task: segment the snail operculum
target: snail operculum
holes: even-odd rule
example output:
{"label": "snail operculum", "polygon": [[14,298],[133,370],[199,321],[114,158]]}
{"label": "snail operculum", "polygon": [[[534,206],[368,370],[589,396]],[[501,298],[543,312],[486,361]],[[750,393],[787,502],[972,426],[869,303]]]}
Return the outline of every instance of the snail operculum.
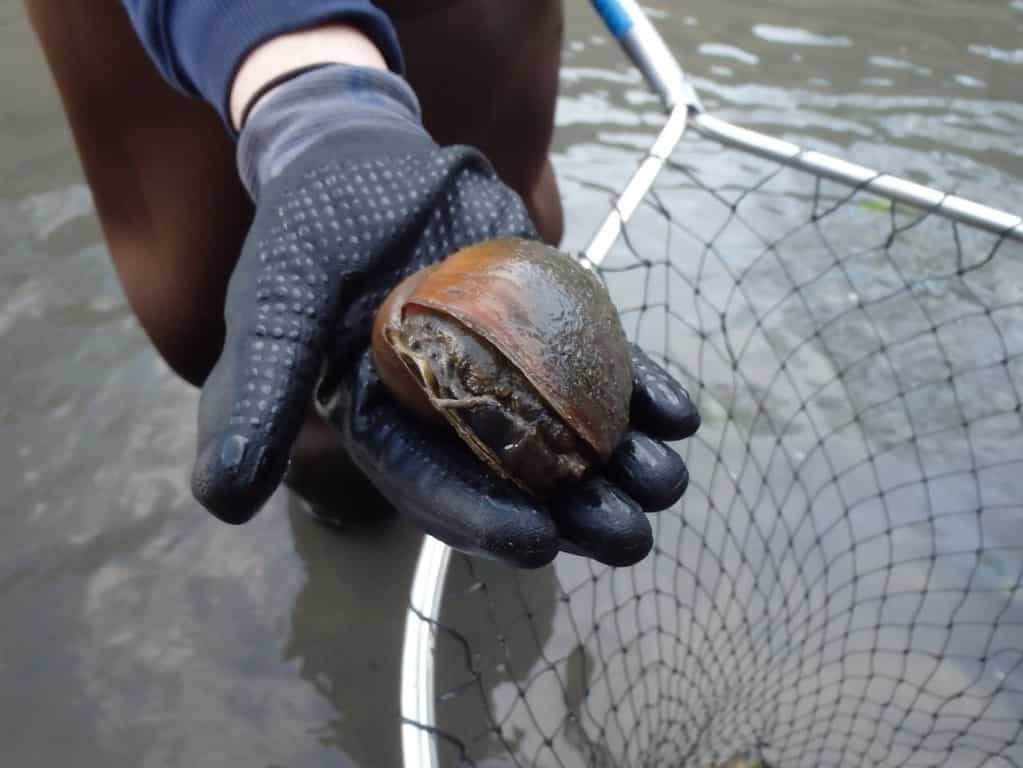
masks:
{"label": "snail operculum", "polygon": [[580,479],[596,458],[594,452],[547,405],[519,371],[488,343],[450,318],[430,312],[413,312],[406,315],[400,327],[388,331],[388,339],[396,353],[419,382],[430,403],[494,470],[540,497],[569,482]]}
{"label": "snail operculum", "polygon": [[442,416],[491,468],[541,498],[582,477],[590,467],[605,460],[624,432],[632,379],[623,332],[602,286],[579,266],[566,267],[568,257],[538,244],[521,241],[497,241],[460,252],[443,263],[412,276],[393,292],[380,312],[374,332],[374,356],[383,379],[402,402],[425,415]]}

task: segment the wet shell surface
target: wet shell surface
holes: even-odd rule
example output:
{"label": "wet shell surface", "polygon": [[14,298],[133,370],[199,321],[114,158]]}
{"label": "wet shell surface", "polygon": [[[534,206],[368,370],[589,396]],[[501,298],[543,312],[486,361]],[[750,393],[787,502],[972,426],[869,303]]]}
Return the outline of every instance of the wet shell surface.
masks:
{"label": "wet shell surface", "polygon": [[593,466],[606,462],[626,431],[632,383],[627,343],[617,312],[600,280],[567,254],[532,241],[498,240],[475,245],[407,278],[388,297],[377,316],[372,339],[375,364],[386,385],[402,403],[428,418],[449,423],[487,465],[534,495],[543,497],[580,478]]}

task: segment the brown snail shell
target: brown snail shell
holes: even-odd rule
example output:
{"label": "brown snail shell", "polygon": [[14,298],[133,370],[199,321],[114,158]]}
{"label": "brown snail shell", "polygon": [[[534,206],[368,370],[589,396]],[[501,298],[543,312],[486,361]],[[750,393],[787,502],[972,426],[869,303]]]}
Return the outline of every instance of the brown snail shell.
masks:
{"label": "brown snail shell", "polygon": [[487,465],[532,494],[544,498],[608,459],[627,429],[632,381],[627,342],[614,306],[599,279],[567,254],[535,242],[522,240],[497,240],[476,245],[448,257],[445,261],[411,275],[390,293],[378,313],[371,338],[374,362],[385,384],[404,405],[433,421],[446,420]]}

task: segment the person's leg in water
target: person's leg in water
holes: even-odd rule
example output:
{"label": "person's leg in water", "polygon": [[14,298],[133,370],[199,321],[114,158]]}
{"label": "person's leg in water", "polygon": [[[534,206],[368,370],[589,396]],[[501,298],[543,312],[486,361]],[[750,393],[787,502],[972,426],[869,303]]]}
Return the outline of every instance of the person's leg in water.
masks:
{"label": "person's leg in water", "polygon": [[[175,91],[161,79],[143,51],[118,0],[74,4],[59,0],[26,0],[29,12],[57,83],[115,267],[131,305],[148,337],[175,372],[194,385],[201,385],[220,353],[224,331],[223,305],[226,287],[251,218],[251,206],[235,172],[234,147],[212,109]],[[558,82],[562,28],[561,0],[381,0],[378,4],[393,15],[406,58],[407,76],[421,101],[426,127],[440,144],[468,144],[482,149],[504,181],[522,196],[544,239],[555,244],[562,238],[562,209],[548,154]],[[344,524],[359,524],[387,517],[390,509],[352,466],[327,427],[312,410],[296,445],[286,483],[309,503],[318,517]]]}

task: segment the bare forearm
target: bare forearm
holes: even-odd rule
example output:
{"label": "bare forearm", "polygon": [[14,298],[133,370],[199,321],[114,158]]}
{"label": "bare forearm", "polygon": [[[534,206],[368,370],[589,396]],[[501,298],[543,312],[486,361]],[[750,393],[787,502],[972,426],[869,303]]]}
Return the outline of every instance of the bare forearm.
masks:
{"label": "bare forearm", "polygon": [[233,126],[240,130],[243,115],[253,98],[267,84],[290,72],[312,65],[327,63],[350,64],[385,69],[387,65],[383,55],[371,39],[359,29],[351,25],[335,24],[277,36],[261,44],[246,57],[233,80],[230,91],[230,113]]}

